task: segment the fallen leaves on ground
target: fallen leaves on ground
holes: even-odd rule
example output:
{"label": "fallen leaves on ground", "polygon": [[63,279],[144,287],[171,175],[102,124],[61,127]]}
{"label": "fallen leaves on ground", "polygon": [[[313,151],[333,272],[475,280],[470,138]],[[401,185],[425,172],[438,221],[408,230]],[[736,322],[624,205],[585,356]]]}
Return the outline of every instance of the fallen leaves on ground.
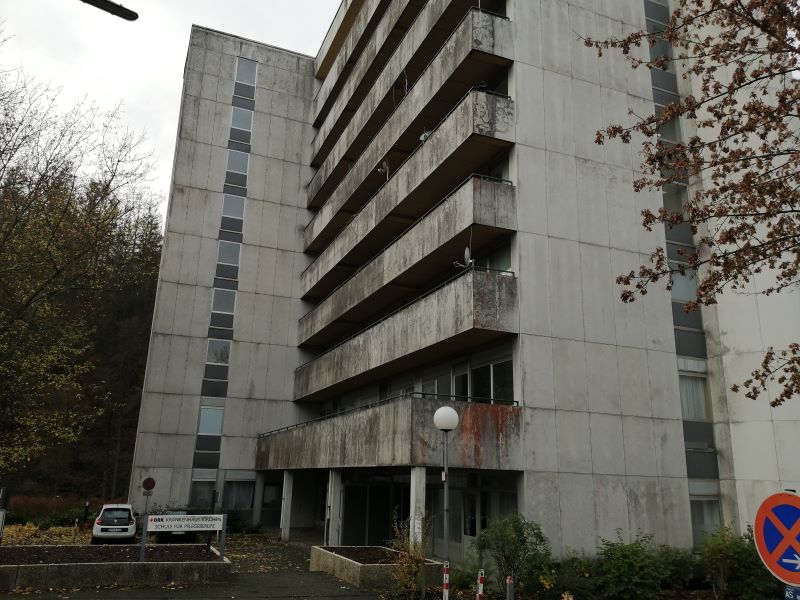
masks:
{"label": "fallen leaves on ground", "polygon": [[226,543],[226,557],[230,559],[233,564],[233,573],[261,573],[283,571],[308,571],[308,551],[286,543],[266,534],[229,534]]}
{"label": "fallen leaves on ground", "polygon": [[2,545],[76,545],[89,544],[91,540],[91,529],[83,530],[73,527],[51,527],[45,530],[39,529],[32,524],[24,525],[7,525],[3,530]]}

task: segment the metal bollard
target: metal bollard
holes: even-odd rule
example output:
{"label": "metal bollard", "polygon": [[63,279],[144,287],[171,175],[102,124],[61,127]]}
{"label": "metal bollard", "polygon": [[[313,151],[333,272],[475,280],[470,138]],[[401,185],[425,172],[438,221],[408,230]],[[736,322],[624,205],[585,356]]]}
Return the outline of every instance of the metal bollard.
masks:
{"label": "metal bollard", "polygon": [[484,570],[480,569],[478,576],[478,587],[476,596],[476,600],[484,600],[484,585],[485,581]]}
{"label": "metal bollard", "polygon": [[513,576],[508,575],[506,579],[506,600],[514,600],[515,594],[514,580]]}
{"label": "metal bollard", "polygon": [[443,571],[443,581],[442,596],[443,600],[449,600],[449,573],[450,569],[449,562],[444,562]]}

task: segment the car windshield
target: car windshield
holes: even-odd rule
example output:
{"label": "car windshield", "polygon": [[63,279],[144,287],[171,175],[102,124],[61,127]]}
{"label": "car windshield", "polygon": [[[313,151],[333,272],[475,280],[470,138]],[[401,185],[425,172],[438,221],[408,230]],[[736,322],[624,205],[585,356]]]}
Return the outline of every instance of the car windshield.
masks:
{"label": "car windshield", "polygon": [[102,515],[103,518],[114,519],[119,519],[128,518],[131,512],[127,509],[117,508],[107,509],[103,510]]}

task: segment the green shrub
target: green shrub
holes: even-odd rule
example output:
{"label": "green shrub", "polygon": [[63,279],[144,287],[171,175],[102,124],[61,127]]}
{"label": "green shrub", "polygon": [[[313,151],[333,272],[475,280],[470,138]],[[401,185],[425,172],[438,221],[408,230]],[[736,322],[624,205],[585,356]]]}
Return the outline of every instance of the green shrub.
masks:
{"label": "green shrub", "polygon": [[617,541],[602,540],[599,556],[597,584],[603,598],[611,600],[648,600],[654,597],[660,585],[660,576],[656,562],[655,554],[650,547],[653,535],[639,535],[630,543],[623,542],[620,532]]}
{"label": "green shrub", "polygon": [[545,600],[561,600],[568,591],[578,600],[594,600],[598,598],[595,588],[595,579],[596,561],[585,557],[569,556],[552,566],[550,573],[540,578],[541,591],[536,597]]}
{"label": "green shrub", "polygon": [[521,587],[536,591],[539,587],[539,577],[549,572],[551,560],[550,544],[539,525],[526,519],[521,515],[515,513],[494,521],[478,535],[476,542],[477,551],[482,555],[488,554],[492,559],[497,572],[496,577],[501,589],[504,589],[506,577],[511,574]]}
{"label": "green shrub", "polygon": [[[410,518],[400,521],[395,513],[392,526],[394,536],[388,546],[398,552],[397,567],[392,575],[395,585],[395,594],[390,594],[390,597],[406,599],[424,598],[427,586],[425,566],[427,560],[424,549],[424,543],[415,542],[411,544],[411,527]],[[423,540],[426,536],[427,527],[423,526]]]}
{"label": "green shrub", "polygon": [[726,525],[706,537],[700,547],[700,559],[717,599],[722,600],[733,598],[740,600],[764,600],[780,597],[781,586],[769,573],[761,562],[756,549],[751,528],[743,535],[737,535]]}
{"label": "green shrub", "polygon": [[455,565],[451,563],[450,584],[452,589],[467,591],[473,593],[476,591],[476,585],[479,570],[482,568],[479,558],[473,547],[470,547],[462,561]]}
{"label": "green shrub", "polygon": [[689,588],[689,584],[695,576],[698,567],[696,558],[690,550],[661,545],[655,552],[655,560],[659,576],[661,589],[674,590],[684,590]]}

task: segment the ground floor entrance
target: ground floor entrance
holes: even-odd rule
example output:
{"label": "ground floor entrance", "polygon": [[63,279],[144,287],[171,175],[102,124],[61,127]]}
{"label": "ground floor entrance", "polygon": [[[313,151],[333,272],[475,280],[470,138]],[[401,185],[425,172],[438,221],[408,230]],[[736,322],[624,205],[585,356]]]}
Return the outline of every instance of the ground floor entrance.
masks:
{"label": "ground floor entrance", "polygon": [[[376,468],[319,470],[299,470],[264,473],[260,479],[264,482],[261,523],[265,527],[279,526],[283,538],[330,545],[387,545],[397,537],[397,530],[407,525],[411,536],[425,545],[429,556],[445,557],[443,489],[441,469],[418,467]],[[460,561],[467,555],[478,534],[494,520],[517,511],[517,495],[521,473],[509,471],[471,470],[451,469],[450,475],[449,530],[449,554],[452,561]],[[274,510],[280,497],[280,511]]]}

